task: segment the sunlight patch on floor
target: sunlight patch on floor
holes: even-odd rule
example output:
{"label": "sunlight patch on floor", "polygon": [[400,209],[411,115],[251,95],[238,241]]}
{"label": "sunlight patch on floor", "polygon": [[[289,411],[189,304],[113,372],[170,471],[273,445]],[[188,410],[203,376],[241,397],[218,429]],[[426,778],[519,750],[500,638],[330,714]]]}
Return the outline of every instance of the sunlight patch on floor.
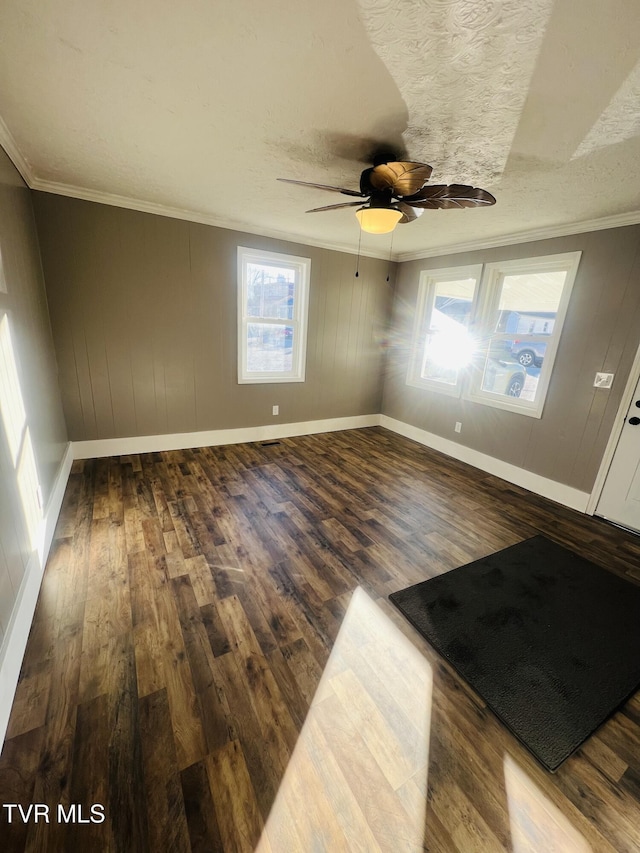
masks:
{"label": "sunlight patch on floor", "polygon": [[271,850],[304,851],[319,850],[410,851],[423,850],[428,761],[432,684],[431,665],[362,589],[357,588],[353,596],[256,850],[262,853]]}
{"label": "sunlight patch on floor", "polygon": [[538,788],[529,777],[510,756],[506,755],[504,759],[504,769],[513,849],[513,853],[581,853],[593,853],[592,848],[580,833],[572,825],[568,819]]}

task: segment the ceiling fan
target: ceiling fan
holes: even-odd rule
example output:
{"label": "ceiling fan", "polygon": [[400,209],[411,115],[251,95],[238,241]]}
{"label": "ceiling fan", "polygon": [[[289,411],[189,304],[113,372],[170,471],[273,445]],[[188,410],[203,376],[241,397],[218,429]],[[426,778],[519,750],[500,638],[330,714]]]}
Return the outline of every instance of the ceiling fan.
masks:
{"label": "ceiling fan", "polygon": [[360,191],[280,177],[280,181],[308,186],[356,197],[360,200],[310,209],[307,213],[359,206],[356,215],[363,231],[380,234],[392,232],[396,225],[413,221],[426,209],[441,209],[483,207],[495,204],[496,198],[485,190],[462,184],[438,185],[427,185],[433,169],[427,164],[405,160],[397,161],[383,160],[364,170],[360,175]]}

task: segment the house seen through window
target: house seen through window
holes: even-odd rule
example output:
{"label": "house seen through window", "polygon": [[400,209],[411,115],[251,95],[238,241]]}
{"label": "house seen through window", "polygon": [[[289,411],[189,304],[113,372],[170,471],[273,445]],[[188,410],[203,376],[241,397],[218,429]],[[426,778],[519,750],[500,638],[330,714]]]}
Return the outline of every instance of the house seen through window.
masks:
{"label": "house seen through window", "polygon": [[413,343],[407,380],[410,384],[536,417],[541,416],[580,253],[558,255],[468,267],[423,271],[420,283]]}

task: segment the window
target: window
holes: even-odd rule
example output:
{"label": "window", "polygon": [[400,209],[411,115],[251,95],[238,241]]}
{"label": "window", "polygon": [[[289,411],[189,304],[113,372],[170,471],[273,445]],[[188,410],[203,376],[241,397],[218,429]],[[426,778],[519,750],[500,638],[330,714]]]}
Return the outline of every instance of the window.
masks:
{"label": "window", "polygon": [[0,321],[0,416],[21,500],[25,524],[31,549],[35,548],[38,543],[39,530],[42,518],[42,497],[34,454],[20,384],[14,349],[9,326],[9,317],[5,312]]}
{"label": "window", "polygon": [[238,247],[238,383],[257,383],[300,382],[305,378],[306,342],[310,265],[310,259]]}
{"label": "window", "polygon": [[472,372],[466,395],[469,399],[537,417],[541,416],[571,291],[581,252],[491,264],[486,265],[482,281],[476,333],[479,357]]}
{"label": "window", "polygon": [[2,252],[0,247],[0,293],[8,294],[4,268]]}
{"label": "window", "polygon": [[423,271],[421,275],[412,352],[407,381],[411,385],[433,389],[459,397],[465,368],[473,356],[473,341],[470,331],[477,286],[482,270],[482,265]]}
{"label": "window", "polygon": [[[479,284],[480,274],[478,267],[423,272],[418,302],[418,310],[412,360],[409,369],[408,382],[455,395],[462,393],[465,399],[535,417],[541,416],[571,291],[581,252],[487,264]],[[468,277],[464,290],[462,274],[466,269]]]}

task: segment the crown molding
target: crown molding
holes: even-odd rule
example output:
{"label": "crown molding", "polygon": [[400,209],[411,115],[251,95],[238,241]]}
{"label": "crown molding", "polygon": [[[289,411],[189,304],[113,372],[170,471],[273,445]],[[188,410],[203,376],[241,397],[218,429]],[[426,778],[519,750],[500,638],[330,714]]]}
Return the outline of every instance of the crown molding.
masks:
{"label": "crown molding", "polygon": [[[293,243],[299,246],[310,246],[355,255],[359,254],[357,245],[350,246],[334,241],[310,240],[307,236],[299,235],[268,228],[258,228],[247,223],[222,218],[212,215],[105,192],[41,179],[34,176],[28,183],[31,189],[137,211],[216,227]],[[363,247],[359,252],[360,256],[388,260],[388,251],[377,253]]]}
{"label": "crown molding", "polygon": [[[255,227],[246,223],[228,220],[215,216],[86,188],[39,179],[33,176],[24,158],[22,159],[30,175],[28,180],[20,170],[31,189],[156,215],[174,218],[307,246],[322,248],[354,255],[358,254],[358,248],[334,241],[311,240],[307,237],[273,229]],[[640,210],[626,213],[559,225],[549,226],[487,239],[482,238],[460,243],[412,252],[395,252],[390,260],[396,263],[457,254],[590,232],[640,224]],[[390,259],[387,251],[377,253],[368,248],[361,248],[360,256],[386,260]]]}
{"label": "crown molding", "polygon": [[32,183],[34,179],[33,170],[30,164],[24,156],[10,131],[0,115],[0,144],[14,165],[29,188],[32,188]]}
{"label": "crown molding", "polygon": [[2,117],[0,115],[0,144],[30,189],[102,204],[198,223],[282,241],[355,255],[389,261],[388,251],[375,252],[365,247],[358,250],[356,245],[351,246],[335,241],[310,240],[308,237],[268,228],[257,228],[251,225],[189,210],[141,200],[133,198],[58,182],[38,178],[29,162],[24,156]]}
{"label": "crown molding", "polygon": [[[244,222],[225,220],[216,216],[82,187],[41,179],[34,174],[33,169],[22,153],[4,121],[0,116],[0,143],[30,189],[78,199],[206,225],[306,246],[384,260],[389,260],[388,251],[375,252],[368,248],[361,248],[359,253],[357,247],[335,241],[313,240],[305,236],[267,228],[257,228]],[[549,226],[487,239],[481,238],[475,240],[411,252],[394,252],[390,261],[397,263],[451,255],[590,232],[640,224],[640,210],[625,213],[560,225]]]}
{"label": "crown molding", "polygon": [[470,252],[483,249],[494,248],[522,243],[532,242],[600,230],[616,228],[640,224],[640,210],[626,213],[613,215],[605,217],[560,225],[550,226],[523,232],[519,232],[488,239],[481,239],[415,252],[399,253],[393,257],[396,262],[403,262]]}

